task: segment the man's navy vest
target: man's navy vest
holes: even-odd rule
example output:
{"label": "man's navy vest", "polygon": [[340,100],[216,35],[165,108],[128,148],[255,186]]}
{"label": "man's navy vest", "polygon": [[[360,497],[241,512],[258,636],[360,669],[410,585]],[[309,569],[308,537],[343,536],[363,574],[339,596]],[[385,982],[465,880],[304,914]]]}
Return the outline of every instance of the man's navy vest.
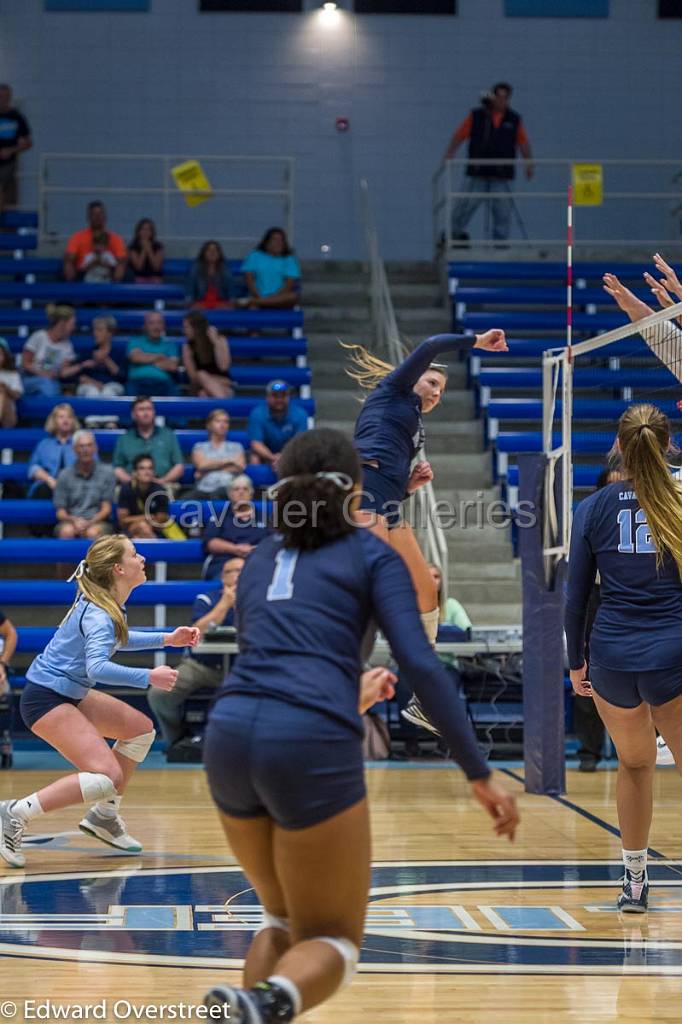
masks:
{"label": "man's navy vest", "polygon": [[483,165],[473,162],[476,158],[481,159],[499,158],[504,159],[515,159],[518,139],[518,132],[521,121],[520,115],[511,109],[507,110],[503,120],[497,128],[494,127],[491,114],[485,107],[478,107],[472,111],[472,123],[468,154],[471,160],[465,172],[469,176],[502,179],[513,179],[515,175],[515,165]]}

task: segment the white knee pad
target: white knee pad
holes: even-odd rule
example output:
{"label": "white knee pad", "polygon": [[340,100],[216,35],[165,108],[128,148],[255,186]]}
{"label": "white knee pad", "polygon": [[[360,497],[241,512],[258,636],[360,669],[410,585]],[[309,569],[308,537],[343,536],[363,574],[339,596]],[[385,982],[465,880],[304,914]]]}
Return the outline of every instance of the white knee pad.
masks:
{"label": "white knee pad", "polygon": [[84,803],[91,804],[101,800],[110,799],[116,795],[116,790],[114,784],[110,778],[104,774],[90,773],[78,773],[78,779]]}
{"label": "white knee pad", "polygon": [[342,958],[344,965],[344,972],[340,987],[341,988],[348,986],[351,982],[356,972],[360,952],[357,946],[349,940],[345,938],[315,937],[312,941],[318,941],[327,943],[335,949]]}
{"label": "white knee pad", "polygon": [[270,913],[263,907],[263,916],[261,925],[256,930],[256,934],[267,929],[274,928],[289,933],[291,928],[289,919],[284,917],[278,917]]}
{"label": "white knee pad", "polygon": [[127,740],[118,740],[114,745],[113,749],[121,755],[135,762],[140,763],[144,761],[154,741],[156,734],[155,729],[149,732]]}
{"label": "white knee pad", "polygon": [[420,617],[429,642],[432,646],[436,643],[440,614],[440,610],[438,607],[429,612],[421,613]]}

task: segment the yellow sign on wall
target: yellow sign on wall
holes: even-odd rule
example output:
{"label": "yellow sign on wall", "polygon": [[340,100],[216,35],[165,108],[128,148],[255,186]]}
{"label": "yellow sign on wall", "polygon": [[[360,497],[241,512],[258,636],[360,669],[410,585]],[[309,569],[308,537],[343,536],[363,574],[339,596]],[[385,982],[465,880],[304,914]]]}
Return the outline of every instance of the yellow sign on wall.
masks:
{"label": "yellow sign on wall", "polygon": [[171,174],[179,190],[185,193],[185,202],[190,207],[197,206],[211,197],[212,193],[211,185],[198,161],[190,160],[171,168]]}
{"label": "yellow sign on wall", "polygon": [[576,164],[572,164],[573,197],[574,205],[588,205],[592,206],[601,205],[603,201],[603,169],[601,164]]}

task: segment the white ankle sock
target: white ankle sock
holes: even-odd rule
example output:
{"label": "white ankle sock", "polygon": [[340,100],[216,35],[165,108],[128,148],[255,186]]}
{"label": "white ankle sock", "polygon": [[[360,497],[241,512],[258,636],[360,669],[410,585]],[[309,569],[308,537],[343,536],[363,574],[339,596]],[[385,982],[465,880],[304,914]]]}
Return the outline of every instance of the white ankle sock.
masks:
{"label": "white ankle sock", "polygon": [[116,796],[106,800],[102,800],[95,804],[93,809],[103,817],[114,819],[118,814],[122,798],[121,794]]}
{"label": "white ankle sock", "polygon": [[647,850],[631,851],[622,849],[623,862],[625,867],[635,879],[639,880],[640,875],[646,879],[647,867]]}
{"label": "white ankle sock", "polygon": [[279,975],[272,975],[266,980],[270,984],[276,986],[283,990],[288,995],[291,1000],[294,1011],[294,1016],[298,1016],[301,1012],[302,1002],[300,991],[294,982],[287,977]]}
{"label": "white ankle sock", "polygon": [[15,801],[10,808],[12,814],[23,821],[27,822],[38,816],[43,814],[44,812],[37,794],[38,793],[34,793],[29,796]]}

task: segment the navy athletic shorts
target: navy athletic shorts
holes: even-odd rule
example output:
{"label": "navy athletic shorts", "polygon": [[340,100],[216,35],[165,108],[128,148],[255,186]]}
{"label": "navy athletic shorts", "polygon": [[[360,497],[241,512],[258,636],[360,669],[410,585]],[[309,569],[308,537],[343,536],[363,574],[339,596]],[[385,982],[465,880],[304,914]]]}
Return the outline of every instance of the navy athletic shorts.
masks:
{"label": "navy athletic shorts", "polygon": [[636,708],[643,702],[656,707],[664,704],[682,695],[682,665],[669,668],[637,672],[622,672],[602,667],[590,662],[588,676],[593,688],[602,699],[615,706],[625,708]]}
{"label": "navy athletic shorts", "polygon": [[315,825],[351,807],[366,796],[361,736],[323,713],[267,697],[227,693],[214,705],[204,739],[204,761],[213,798],[218,807],[226,814],[240,818],[268,816],[284,829],[300,829]]}
{"label": "navy athletic shorts", "polygon": [[80,698],[76,699],[65,696],[47,687],[27,681],[20,697],[20,710],[23,721],[28,729],[32,729],[33,725],[48,712],[64,703],[76,706],[81,702]]}
{"label": "navy athletic shorts", "polygon": [[402,503],[406,495],[397,492],[396,486],[376,469],[367,465],[363,465],[362,495],[361,496],[360,509],[373,511],[385,518],[389,529],[393,529],[402,521]]}

